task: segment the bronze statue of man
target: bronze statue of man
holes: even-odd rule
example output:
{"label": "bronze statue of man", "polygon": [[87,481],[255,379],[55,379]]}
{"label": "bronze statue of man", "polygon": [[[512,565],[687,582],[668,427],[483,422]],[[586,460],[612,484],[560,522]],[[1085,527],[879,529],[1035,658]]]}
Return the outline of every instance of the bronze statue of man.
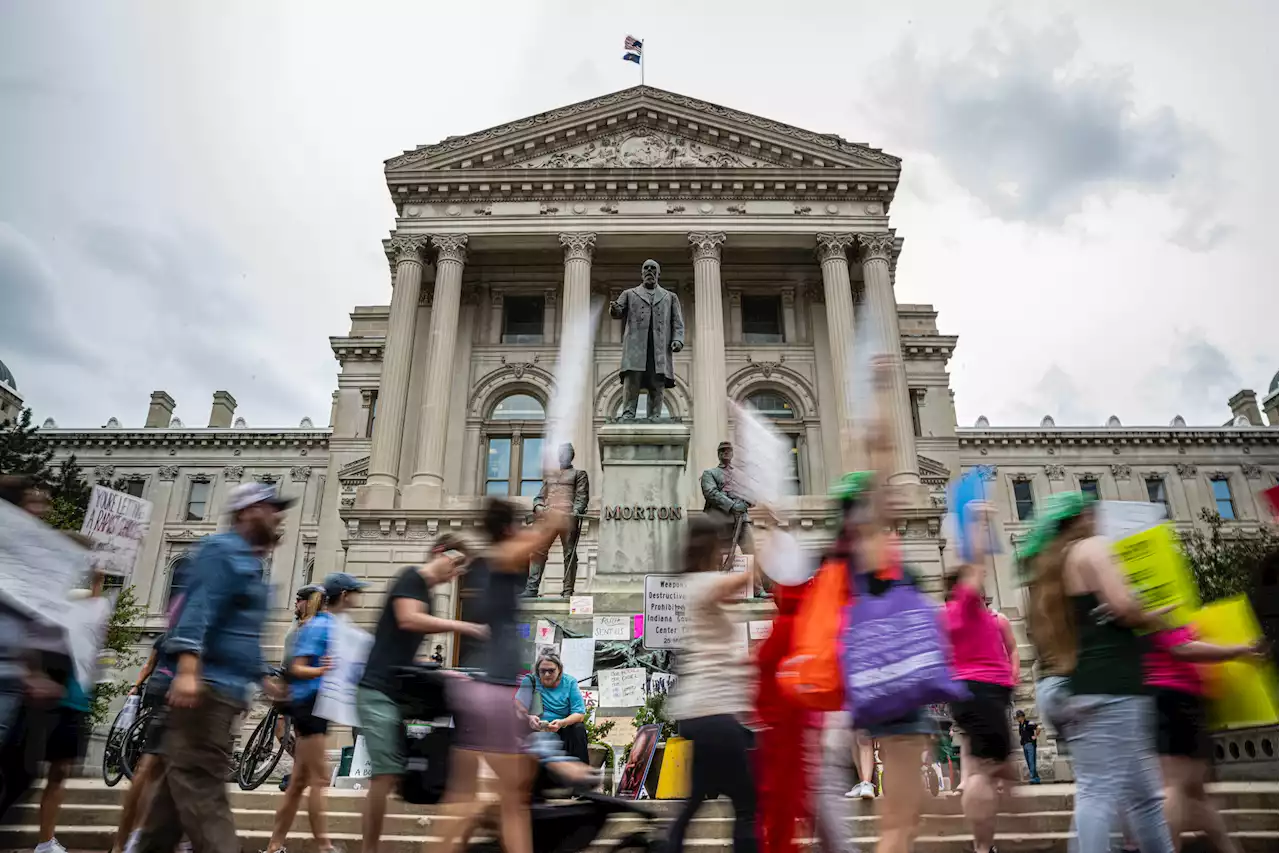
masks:
{"label": "bronze statue of man", "polygon": [[620,378],[624,388],[622,420],[635,419],[641,388],[647,393],[648,419],[657,419],[662,409],[664,389],[676,386],[672,354],[682,351],[684,344],[684,322],[678,295],[659,286],[660,265],[650,258],[642,264],[642,284],[622,293],[618,300],[610,303],[610,316],[624,321]]}
{"label": "bronze statue of man", "polygon": [[[545,472],[543,484],[533,503],[534,514],[542,512],[549,506],[568,508],[572,516],[570,530],[558,534],[563,551],[564,569],[561,596],[566,598],[574,594],[578,562],[576,553],[581,527],[581,522],[589,501],[589,479],[586,471],[573,467],[575,452],[572,443],[564,443],[558,450],[559,470]],[[535,598],[539,596],[542,578],[553,538],[544,549],[532,556],[524,597]]]}

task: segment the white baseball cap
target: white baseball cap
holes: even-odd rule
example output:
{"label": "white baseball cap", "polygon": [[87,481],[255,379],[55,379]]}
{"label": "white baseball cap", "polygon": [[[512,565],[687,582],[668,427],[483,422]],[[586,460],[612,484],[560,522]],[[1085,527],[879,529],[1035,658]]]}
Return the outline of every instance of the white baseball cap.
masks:
{"label": "white baseball cap", "polygon": [[270,503],[278,509],[284,509],[293,504],[295,500],[279,496],[276,486],[255,482],[238,485],[230,491],[227,498],[226,509],[230,515],[254,505],[261,503]]}

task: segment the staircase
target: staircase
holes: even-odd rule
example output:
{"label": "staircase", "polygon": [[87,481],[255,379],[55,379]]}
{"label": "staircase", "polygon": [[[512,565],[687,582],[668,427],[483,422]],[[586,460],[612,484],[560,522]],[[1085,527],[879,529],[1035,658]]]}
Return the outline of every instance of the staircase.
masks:
{"label": "staircase", "polygon": [[[1009,801],[1008,812],[999,818],[996,843],[1001,851],[1048,851],[1066,853],[1074,794],[1074,785],[1020,786]],[[97,780],[76,779],[69,783],[56,837],[71,851],[105,851],[110,847],[126,783],[110,789]],[[1280,794],[1275,782],[1220,783],[1210,786],[1231,830],[1244,851],[1275,851],[1280,844],[1278,817]],[[915,850],[921,853],[958,853],[972,849],[957,796],[943,796],[927,799]],[[393,800],[388,806],[382,850],[392,853],[421,853],[423,843],[437,835],[442,818],[435,807],[415,806]],[[230,796],[244,851],[265,850],[280,793],[275,788],[244,792],[232,786]],[[697,853],[730,853],[731,814],[727,800],[719,800],[705,806],[690,827],[687,845]],[[329,831],[335,843],[352,853],[359,849],[364,791],[330,790],[328,797]],[[36,842],[38,793],[16,809],[12,826],[0,830],[0,851],[30,851]],[[851,800],[846,807],[849,831],[862,851],[872,850],[876,839],[876,803]],[[305,810],[299,813],[288,845],[291,851],[314,851]],[[629,829],[640,829],[640,818],[615,818],[603,838],[619,837]],[[653,802],[649,806],[663,818],[674,815],[678,802]],[[602,851],[608,847],[602,838],[591,850]]]}

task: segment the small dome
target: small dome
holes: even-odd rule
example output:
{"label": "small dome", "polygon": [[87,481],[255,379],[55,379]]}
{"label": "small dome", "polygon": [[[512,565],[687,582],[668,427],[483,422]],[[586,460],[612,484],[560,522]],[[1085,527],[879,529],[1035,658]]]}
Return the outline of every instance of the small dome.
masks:
{"label": "small dome", "polygon": [[1045,415],[1040,424],[1041,428],[1054,428],[1056,425],[1054,420],[1051,415]]}
{"label": "small dome", "polygon": [[173,417],[170,422],[169,428],[176,429],[183,428],[184,426],[181,420],[177,417]]}
{"label": "small dome", "polygon": [[1235,417],[1232,425],[1238,427],[1247,427],[1251,426],[1251,423],[1246,415],[1241,414]]}
{"label": "small dome", "polygon": [[243,416],[236,418],[233,425],[233,428],[238,429],[243,429],[247,428],[247,423]]}
{"label": "small dome", "polygon": [[108,420],[104,428],[111,429],[117,429],[121,426],[119,421],[116,417],[112,417],[108,419]]}
{"label": "small dome", "polygon": [[18,390],[16,379],[7,366],[0,360],[0,383],[8,385],[13,390]]}
{"label": "small dome", "polygon": [[1186,420],[1180,415],[1175,415],[1170,424],[1171,427],[1178,428],[1186,427]]}
{"label": "small dome", "polygon": [[980,415],[974,424],[975,428],[989,428],[990,424],[988,418],[984,415]]}
{"label": "small dome", "polygon": [[55,421],[52,417],[48,417],[44,422],[42,426],[43,429],[56,429],[57,425]]}
{"label": "small dome", "polygon": [[314,428],[312,420],[308,417],[304,417],[300,422],[299,427],[305,429],[310,429]]}
{"label": "small dome", "polygon": [[1280,372],[1277,372],[1271,381],[1268,388],[1268,395],[1277,393],[1280,389]]}
{"label": "small dome", "polygon": [[1108,418],[1106,425],[1109,428],[1117,428],[1123,426],[1120,420],[1117,415],[1113,415]]}

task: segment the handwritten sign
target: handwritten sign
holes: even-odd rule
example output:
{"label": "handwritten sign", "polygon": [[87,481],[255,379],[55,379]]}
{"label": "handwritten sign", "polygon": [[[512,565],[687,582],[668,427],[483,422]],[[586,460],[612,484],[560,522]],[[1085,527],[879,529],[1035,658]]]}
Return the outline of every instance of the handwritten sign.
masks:
{"label": "handwritten sign", "polygon": [[92,490],[88,506],[80,532],[95,543],[90,560],[94,568],[105,574],[122,577],[131,575],[147,531],[153,505],[148,501],[95,484]]}
{"label": "handwritten sign", "polygon": [[766,639],[770,636],[772,629],[772,621],[763,620],[765,621],[752,621],[748,623],[749,635],[749,640],[762,640]]}
{"label": "handwritten sign", "polygon": [[632,625],[630,616],[594,616],[593,621],[593,638],[597,640],[618,641],[624,641],[631,638]]}
{"label": "handwritten sign", "polygon": [[674,686],[677,680],[677,675],[669,673],[652,672],[649,677],[648,690],[649,695],[668,694]]}
{"label": "handwritten sign", "polygon": [[591,638],[565,638],[561,644],[561,657],[565,672],[581,682],[591,677],[594,672],[594,662],[595,640]]}
{"label": "handwritten sign", "polygon": [[542,644],[550,644],[555,642],[555,626],[550,622],[543,620],[538,620],[535,638],[535,643]]}
{"label": "handwritten sign", "polygon": [[646,575],[645,579],[643,647],[650,650],[669,649],[679,649],[683,647],[687,621],[688,577],[684,575]]}
{"label": "handwritten sign", "polygon": [[314,708],[315,716],[346,726],[360,726],[356,710],[356,688],[361,678],[373,639],[372,635],[359,628],[343,614],[334,618],[330,631],[328,654],[333,660],[332,668],[322,677]]}
{"label": "handwritten sign", "polygon": [[7,502],[0,501],[0,596],[19,612],[51,625],[65,625],[71,608],[66,594],[89,573],[89,552],[66,536]]}
{"label": "handwritten sign", "polygon": [[593,597],[588,595],[586,596],[570,596],[570,615],[593,615],[594,611]]}
{"label": "handwritten sign", "polygon": [[1113,542],[1117,542],[1132,535],[1146,531],[1165,521],[1166,512],[1163,504],[1129,501],[1101,501],[1095,507],[1095,521],[1098,534]]}
{"label": "handwritten sign", "polygon": [[605,670],[598,672],[598,679],[601,696],[601,706],[608,708],[620,708],[637,707],[644,704],[646,696],[646,680],[647,670],[641,667]]}
{"label": "handwritten sign", "polygon": [[1171,606],[1175,607],[1168,617],[1171,624],[1182,625],[1189,621],[1199,605],[1198,590],[1170,525],[1162,524],[1120,540],[1114,546],[1128,580],[1142,601],[1143,609],[1149,611]]}

